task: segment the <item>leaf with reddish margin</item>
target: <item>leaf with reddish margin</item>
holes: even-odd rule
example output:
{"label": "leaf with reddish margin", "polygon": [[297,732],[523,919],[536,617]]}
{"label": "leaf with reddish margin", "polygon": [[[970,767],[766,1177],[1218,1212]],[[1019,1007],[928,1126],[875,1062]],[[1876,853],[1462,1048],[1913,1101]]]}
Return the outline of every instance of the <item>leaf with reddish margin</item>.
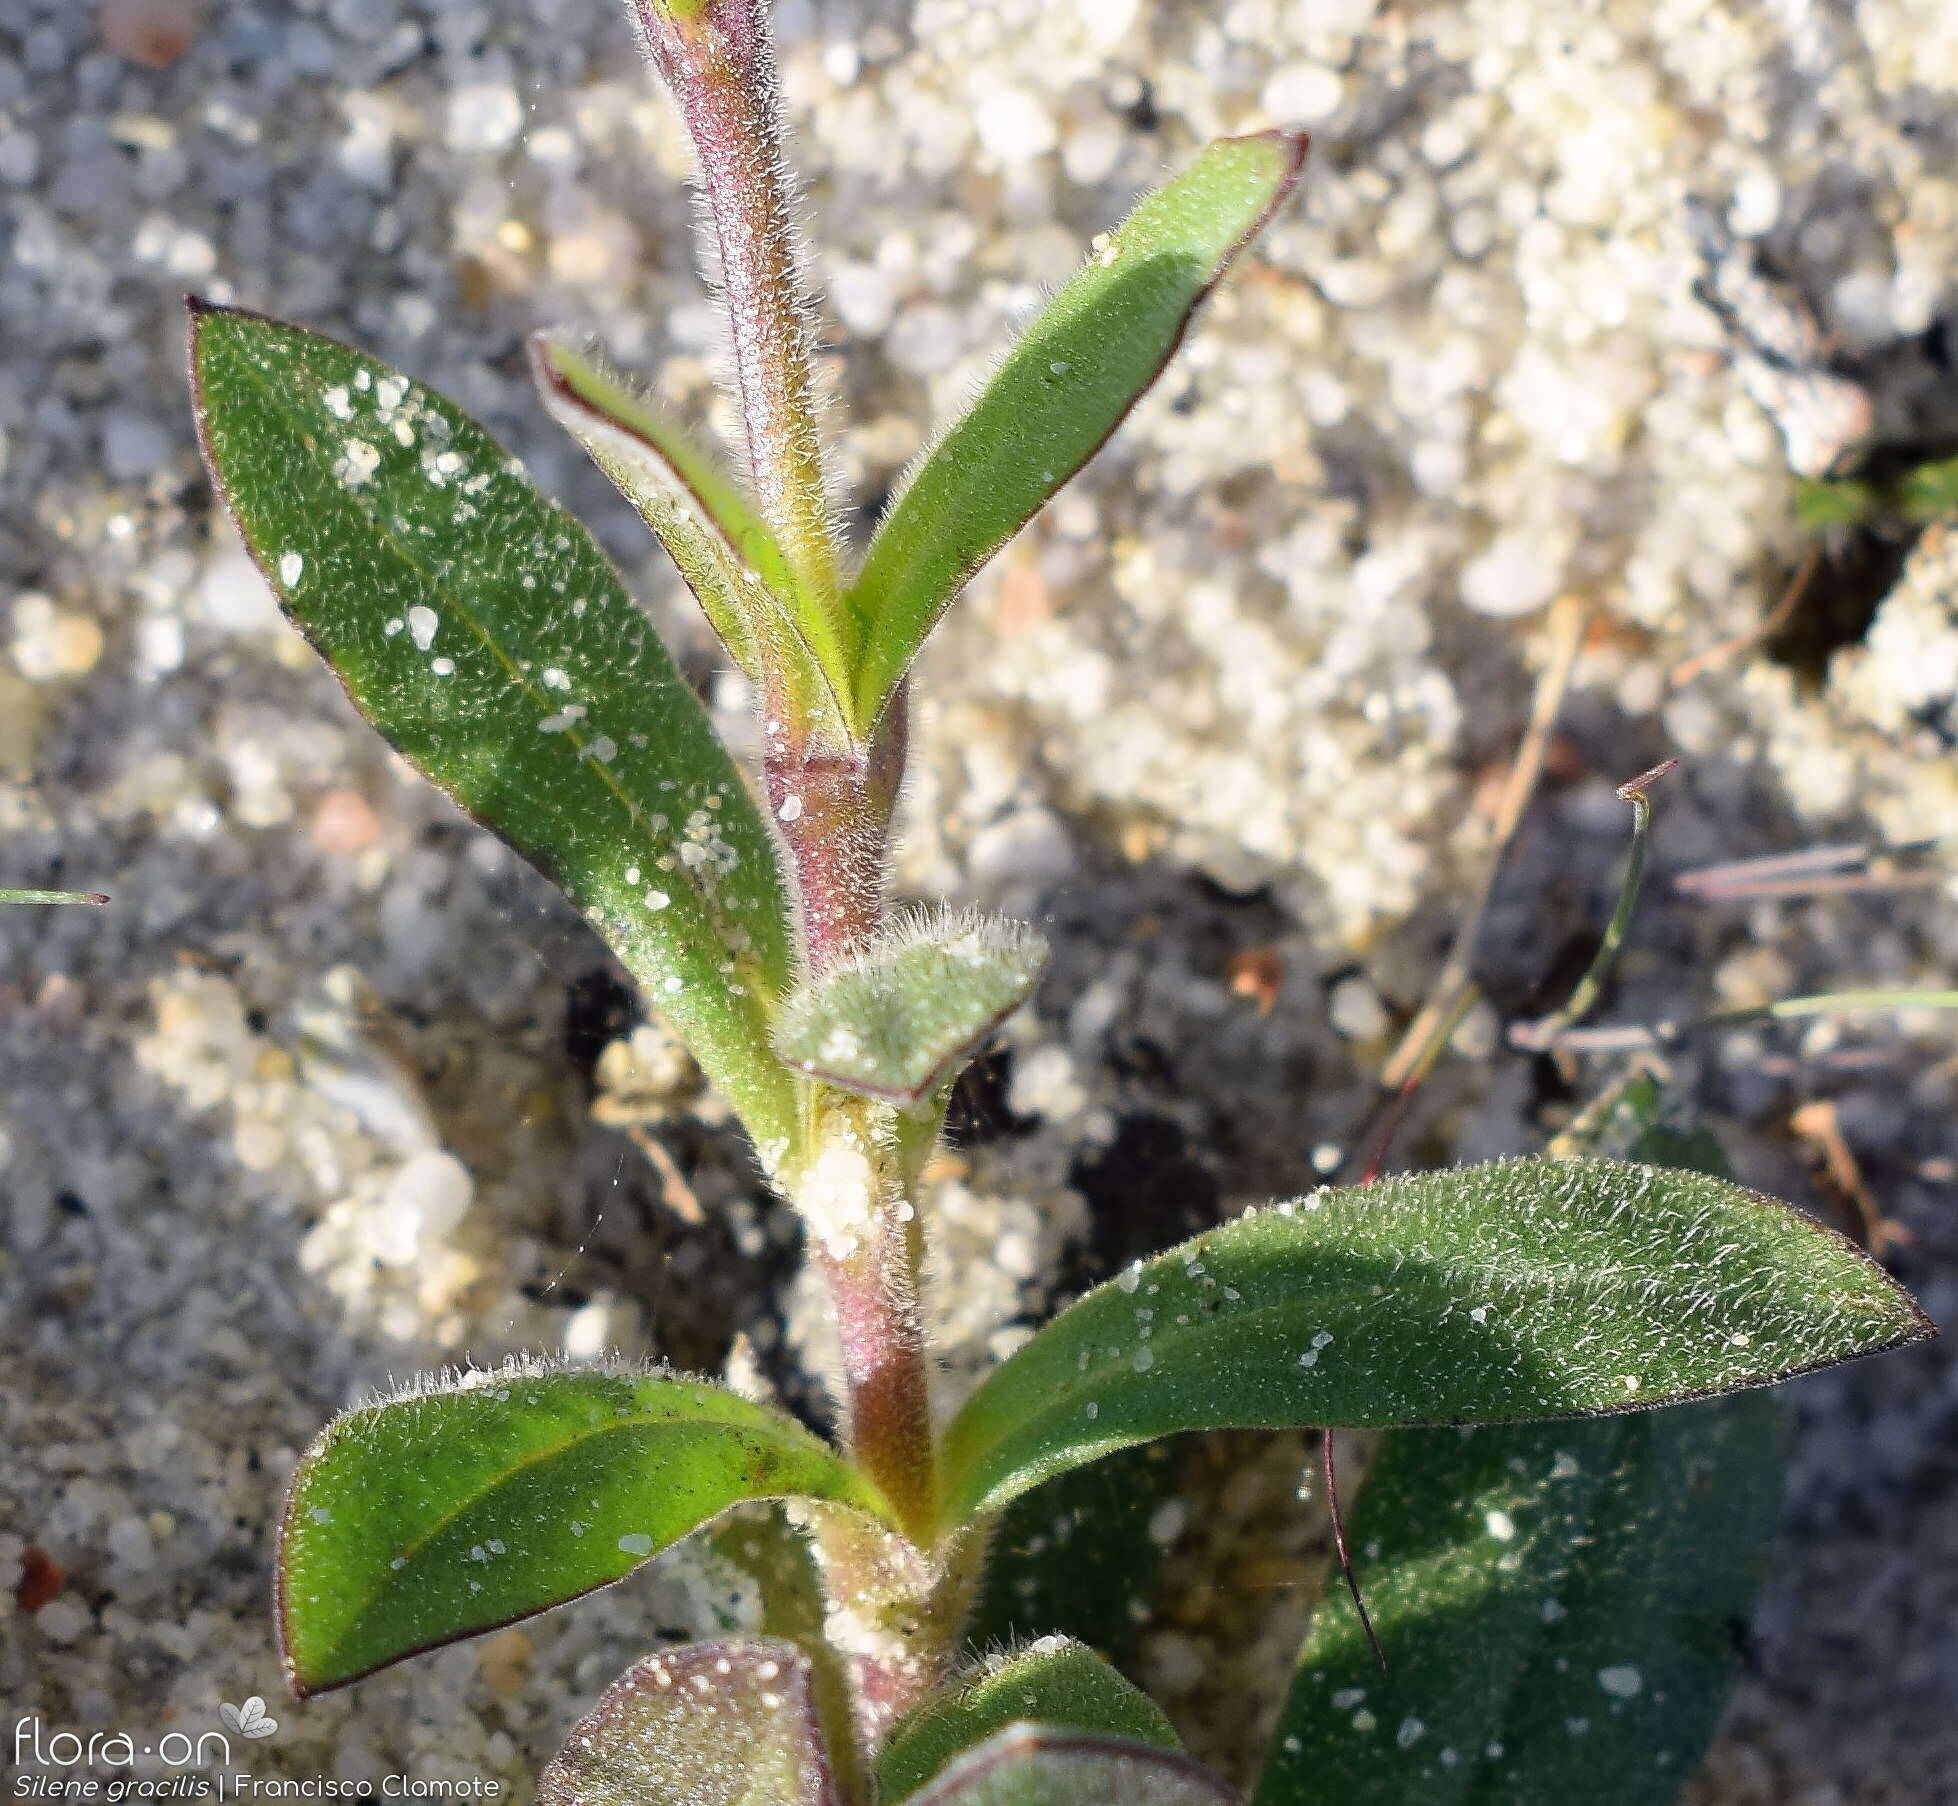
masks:
{"label": "leaf with reddish margin", "polygon": [[793,1644],[759,1638],[701,1642],[646,1657],[614,1682],[576,1726],[538,1780],[537,1806],[777,1806],[836,1806],[838,1795],[813,1699],[808,1660]]}
{"label": "leaf with reddish margin", "polygon": [[874,1489],[838,1453],[780,1412],[699,1379],[627,1368],[547,1370],[520,1364],[347,1413],[330,1426],[294,1470],[276,1555],[279,1631],[289,1684],[300,1697],[351,1682],[407,1656],[544,1611],[616,1581],[741,1500],[816,1497],[879,1515]]}
{"label": "leaf with reddish margin", "polygon": [[829,745],[848,746],[849,738],[832,680],[812,648],[797,582],[772,535],[732,477],[680,427],[554,333],[538,333],[529,342],[533,378],[547,408],[626,498],[664,546],[736,662],[765,689],[771,713],[783,712]]}
{"label": "leaf with reddish margin", "polygon": [[1092,1291],[1038,1331],[969,1397],[946,1432],[942,1506],[946,1528],[1001,1506],[1046,1478],[1118,1448],[1191,1429],[1314,1426],[1392,1428],[1603,1415],[1740,1390],[1922,1339],[1936,1332],[1908,1294],[1850,1242],[1782,1204],[1707,1175],[1606,1160],[1512,1160],[1320,1192],[1225,1224]]}
{"label": "leaf with reddish margin", "polygon": [[912,1795],[908,1806],[1239,1806],[1236,1794],[1217,1777],[1182,1754],[1107,1737],[1019,1724],[1005,1730],[949,1766],[925,1791]]}

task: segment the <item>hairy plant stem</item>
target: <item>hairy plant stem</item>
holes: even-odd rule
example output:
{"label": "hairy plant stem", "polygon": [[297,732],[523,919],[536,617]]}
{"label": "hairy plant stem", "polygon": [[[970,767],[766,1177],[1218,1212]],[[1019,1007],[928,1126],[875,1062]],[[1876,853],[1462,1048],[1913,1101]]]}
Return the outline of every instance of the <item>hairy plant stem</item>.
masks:
{"label": "hairy plant stem", "polygon": [[[829,1606],[825,1634],[850,1668],[859,1737],[872,1752],[892,1722],[944,1679],[974,1581],[976,1535],[936,1544],[936,1463],[920,1285],[925,1243],[915,1201],[921,1166],[937,1142],[937,1121],[900,1120],[889,1106],[809,1083],[800,1135],[775,1175],[805,1222],[810,1248],[833,1302],[842,1356],[842,1414],[848,1452],[890,1503],[897,1533],[845,1513],[814,1511],[809,1518]],[[802,593],[796,620],[834,691],[852,668],[856,633],[844,600],[827,502],[815,390],[764,0],[634,0],[643,47],[675,98],[694,144],[718,255],[756,501]],[[798,693],[763,657],[763,794],[789,877],[802,979],[818,981],[863,949],[885,921],[890,826],[904,767],[908,723],[902,691],[869,731]]]}
{"label": "hairy plant stem", "polygon": [[900,787],[906,751],[908,719],[905,696],[900,692],[867,750],[807,728],[771,700],[764,725],[763,779],[766,803],[786,859],[797,916],[797,941],[808,978],[820,978],[860,949],[884,922],[892,813]]}
{"label": "hairy plant stem", "polygon": [[975,1527],[927,1551],[881,1530],[856,1514],[810,1505],[805,1518],[829,1603],[825,1621],[825,1641],[848,1665],[854,1694],[856,1730],[865,1754],[873,1758],[893,1725],[943,1686],[949,1675],[981,1572],[985,1538]]}
{"label": "hairy plant stem", "polygon": [[919,1295],[924,1243],[915,1203],[918,1155],[899,1135],[890,1107],[826,1088],[813,1086],[806,1152],[786,1180],[787,1192],[805,1220],[810,1243],[835,1308],[841,1355],[847,1444],[854,1458],[884,1493],[905,1532],[916,1542],[928,1541],[935,1519],[935,1452],[929,1402],[929,1367]]}
{"label": "hairy plant stem", "polygon": [[753,488],[761,512],[830,639],[815,650],[828,671],[846,670],[846,623],[826,486],[803,285],[795,251],[792,181],[782,155],[778,85],[764,0],[635,0],[634,9],[645,53],[674,96],[695,147],[728,318]]}
{"label": "hairy plant stem", "polygon": [[895,1720],[942,1684],[950,1668],[983,1553],[983,1537],[976,1529],[941,1541],[936,1536],[936,1449],[930,1408],[928,1355],[919,1295],[925,1241],[914,1200],[921,1166],[937,1143],[937,1123],[901,1118],[887,1105],[813,1086],[806,1156],[787,1181],[835,1308],[842,1359],[846,1443],[856,1463],[876,1482],[891,1505],[902,1534],[880,1529],[855,1514],[812,1509],[809,1520],[829,1607],[825,1634],[850,1667],[859,1735],[873,1752]]}

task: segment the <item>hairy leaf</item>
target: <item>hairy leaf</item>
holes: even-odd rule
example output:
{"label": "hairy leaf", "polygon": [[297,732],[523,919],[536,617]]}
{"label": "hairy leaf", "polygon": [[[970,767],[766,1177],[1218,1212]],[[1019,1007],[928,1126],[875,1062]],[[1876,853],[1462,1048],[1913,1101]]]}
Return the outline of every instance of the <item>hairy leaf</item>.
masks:
{"label": "hairy leaf", "polygon": [[345,345],[252,314],[192,304],[192,369],[206,463],[250,551],[290,617],[327,660],[364,714],[410,762],[556,881],[607,940],[743,1116],[766,1152],[793,1134],[796,1087],[767,1044],[770,1006],[790,980],[786,897],[770,833],[703,710],[586,530],[533,489],[518,464],[452,403]]}
{"label": "hairy leaf", "polygon": [[1036,983],[1048,952],[1044,940],[1021,924],[974,915],[950,915],[897,922],[852,959],[785,999],[776,1025],[775,1045],[783,1061],[798,1071],[844,1089],[899,1104],[915,1103],[951,1074],[988,1034],[1025,1001]]}
{"label": "hairy leaf", "polygon": [[1383,1680],[1344,1590],[1330,1588],[1314,1619],[1256,1798],[1257,1806],[1395,1806],[1414,1798],[1429,1806],[1665,1806],[1685,1783],[1719,1723],[1776,1524],[1780,1497],[1780,1413],[1771,1395],[1756,1393],[1593,1422],[1398,1432],[1388,1438],[1347,1528],[1389,1667]]}
{"label": "hairy leaf", "polygon": [[879,1511],[868,1484],[831,1449],[780,1413],[704,1381],[628,1370],[538,1370],[514,1365],[456,1386],[414,1393],[348,1413],[330,1427],[297,1466],[286,1503],[277,1562],[279,1626],[287,1678],[301,1697],[348,1682],[413,1653],[535,1614],[614,1581],[740,1500],[805,1495]]}
{"label": "hairy leaf", "polygon": [[1226,1224],[1090,1293],[1040,1331],[969,1398],[948,1431],[944,1483],[948,1524],[999,1506],[1050,1475],[1119,1447],[1186,1429],[1300,1425],[1378,1427],[1523,1420],[1631,1410],[1754,1385],[1918,1339],[1933,1331],[1905,1292],[1843,1238],[1776,1202],[1707,1176],[1604,1161],[1503,1160],[1486,1166],[1333,1189]]}
{"label": "hairy leaf", "polygon": [[[1574,1797],[1625,1806],[1661,1806],[1676,1795],[1714,1732],[1739,1665],[1740,1645],[1778,1521],[1785,1414],[1777,1398],[1755,1391],[1668,1411],[1556,1426],[1505,1425],[1464,1432],[1409,1431],[1390,1436],[1363,1491],[1350,1532],[1366,1563],[1363,1580],[1392,1652],[1384,1683],[1346,1596],[1328,1597],[1313,1620],[1260,1787],[1257,1806],[1312,1806],[1330,1785],[1343,1799],[1397,1806],[1412,1789],[1444,1806],[1552,1806]],[[1671,1120],[1652,1075],[1636,1071],[1602,1097],[1551,1148],[1561,1158],[1597,1152],[1726,1177],[1724,1153],[1705,1131]],[[1461,1639],[1475,1637],[1477,1662],[1460,1662]]]}
{"label": "hairy leaf", "polygon": [[1084,1733],[1018,1724],[1002,1732],[958,1760],[922,1792],[911,1796],[913,1806],[1236,1806],[1236,1796],[1219,1779],[1181,1753]]}
{"label": "hairy leaf", "polygon": [[1015,1722],[1100,1733],[1163,1749],[1180,1749],[1180,1742],[1159,1708],[1108,1664],[1083,1646],[1055,1636],[980,1668],[922,1705],[893,1730],[878,1756],[877,1770],[879,1806],[895,1806],[930,1781],[959,1755]]}
{"label": "hairy leaf", "polygon": [[1032,323],[971,409],[936,445],[898,498],[875,536],[850,600],[866,635],[856,694],[860,722],[874,721],[937,620],[961,588],[1099,448],[1168,364],[1195,310],[1242,247],[1269,220],[1296,180],[1307,146],[1303,136],[1272,132],[1210,144],[1185,172],[1143,200],[1117,230],[1096,240],[1087,263]]}
{"label": "hairy leaf", "polygon": [[793,709],[799,720],[837,744],[848,738],[830,676],[822,669],[800,623],[795,580],[772,535],[735,482],[685,432],[554,334],[536,334],[530,343],[533,376],[546,406],[632,504],[669,553],[736,662],[775,697],[772,707]]}
{"label": "hairy leaf", "polygon": [[644,1658],[606,1689],[538,1779],[538,1806],[828,1806],[839,1798],[811,1694],[807,1658],[791,1643],[762,1639],[696,1643]]}
{"label": "hairy leaf", "polygon": [[1057,1633],[1090,1645],[1118,1666],[1126,1667],[1135,1655],[1139,1631],[1136,1604],[1149,1599],[1165,1550],[1152,1533],[1154,1515],[1177,1496],[1182,1465],[1171,1443],[1122,1450],[1081,1468],[1068,1470],[1017,1498],[1005,1510],[994,1533],[966,1636],[966,1648],[975,1655]]}

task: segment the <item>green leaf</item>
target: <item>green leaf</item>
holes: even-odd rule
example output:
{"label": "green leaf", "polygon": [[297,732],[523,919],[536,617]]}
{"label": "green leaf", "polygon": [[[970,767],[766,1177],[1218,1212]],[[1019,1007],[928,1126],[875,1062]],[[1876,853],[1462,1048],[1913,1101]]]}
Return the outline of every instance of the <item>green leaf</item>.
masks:
{"label": "green leaf", "polygon": [[793,1135],[797,1088],[767,1044],[771,1003],[790,981],[786,896],[769,831],[705,713],[586,530],[532,488],[518,464],[452,403],[345,345],[253,315],[192,303],[192,370],[206,463],[249,549],[292,619],[332,667],[364,714],[409,761],[559,884],[617,953],[739,1111],[766,1153]]}
{"label": "green leaf", "polygon": [[872,1488],[838,1454],[780,1413],[700,1380],[629,1370],[552,1370],[514,1364],[461,1385],[404,1395],[338,1418],[299,1463],[286,1501],[277,1564],[278,1616],[287,1677],[299,1697],[341,1685],[411,1654],[535,1614],[618,1579],[740,1500],[805,1495],[883,1514]]}
{"label": "green leaf", "polygon": [[1900,485],[1901,509],[1908,520],[1927,523],[1938,521],[1958,512],[1958,457],[1916,465],[1904,477]]}
{"label": "green leaf", "polygon": [[978,915],[951,913],[896,922],[844,964],[785,999],[776,1025],[775,1044],[782,1061],[799,1072],[845,1090],[904,1105],[914,1104],[941,1083],[1032,993],[1047,955],[1046,941],[1022,924]]}
{"label": "green leaf", "polygon": [[966,1649],[974,1654],[1058,1633],[1089,1645],[1120,1667],[1134,1659],[1139,1629],[1134,1607],[1149,1598],[1166,1549],[1151,1533],[1155,1514],[1178,1495],[1182,1465],[1172,1443],[1126,1449],[1059,1475],[1015,1499],[1004,1511],[992,1538],[978,1596],[966,1633]]}
{"label": "green leaf", "polygon": [[808,1806],[834,1806],[838,1795],[812,1699],[807,1658],[791,1643],[758,1639],[696,1643],[644,1658],[607,1689],[538,1778],[538,1806]]}
{"label": "green leaf", "polygon": [[778,697],[775,703],[837,743],[848,739],[830,674],[823,670],[799,620],[800,605],[794,576],[769,530],[734,481],[685,432],[555,335],[539,333],[529,341],[533,376],[546,407],[621,491],[665,547],[737,663]]}
{"label": "green leaf", "polygon": [[938,618],[963,586],[1101,446],[1168,364],[1198,306],[1240,250],[1270,219],[1296,180],[1307,147],[1304,136],[1270,132],[1211,144],[1181,176],[1145,198],[1116,231],[1096,240],[1087,263],[1032,323],[971,409],[934,447],[882,522],[850,599],[866,633],[856,697],[860,723],[874,722]]}
{"label": "green leaf", "polygon": [[1366,1481],[1347,1531],[1389,1666],[1383,1680],[1344,1589],[1331,1588],[1314,1618],[1255,1806],[1397,1806],[1414,1799],[1426,1806],[1665,1806],[1682,1788],[1717,1729],[1779,1514],[1781,1414],[1773,1397],[1759,1393],[1602,1421],[1393,1433]]}
{"label": "green leaf", "polygon": [[912,1796],[913,1806],[1237,1806],[1237,1796],[1216,1777],[1180,1753],[1084,1733],[1019,1724],[1003,1731],[956,1762],[923,1792]]}
{"label": "green leaf", "polygon": [[[1364,1487],[1348,1535],[1363,1554],[1362,1580],[1390,1655],[1385,1682],[1345,1593],[1330,1593],[1314,1617],[1258,1793],[1258,1806],[1308,1806],[1326,1796],[1397,1806],[1413,1791],[1441,1806],[1556,1806],[1572,1798],[1619,1806],[1661,1806],[1679,1791],[1718,1725],[1779,1516],[1784,1415],[1779,1400],[1758,1392],[1604,1422],[1392,1433]],[[1725,1157],[1710,1135],[1672,1120],[1655,1078],[1639,1070],[1612,1088],[1551,1146],[1555,1153],[1608,1153],[1725,1177]],[[1459,1659],[1472,1637],[1477,1661]],[[1399,1736],[1411,1715],[1422,1730]]]}
{"label": "green leaf", "polygon": [[1040,1331],[973,1394],[948,1429],[944,1473],[947,1524],[996,1508],[1045,1478],[1116,1448],[1187,1429],[1302,1425],[1372,1427],[1521,1420],[1631,1410],[1759,1384],[1933,1334],[1908,1295],[1843,1238],[1776,1202],[1702,1175],[1600,1161],[1503,1160],[1486,1166],[1329,1190],[1224,1225],[1088,1294]]}
{"label": "green leaf", "polygon": [[991,1662],[924,1703],[892,1731],[877,1760],[879,1806],[894,1806],[928,1783],[963,1752],[1016,1722],[1101,1733],[1161,1749],[1180,1750],[1180,1742],[1159,1708],[1104,1661],[1081,1645],[1056,1637]]}
{"label": "green leaf", "polygon": [[1879,495],[1868,483],[1849,479],[1831,480],[1797,478],[1795,496],[1797,519],[1809,531],[1820,532],[1863,524],[1879,511]]}
{"label": "green leaf", "polygon": [[1567,1129],[1550,1141],[1546,1150],[1553,1159],[1594,1156],[1696,1172],[1723,1179],[1732,1177],[1725,1155],[1716,1139],[1687,1114],[1669,1106],[1652,1072],[1636,1067],[1592,1102]]}

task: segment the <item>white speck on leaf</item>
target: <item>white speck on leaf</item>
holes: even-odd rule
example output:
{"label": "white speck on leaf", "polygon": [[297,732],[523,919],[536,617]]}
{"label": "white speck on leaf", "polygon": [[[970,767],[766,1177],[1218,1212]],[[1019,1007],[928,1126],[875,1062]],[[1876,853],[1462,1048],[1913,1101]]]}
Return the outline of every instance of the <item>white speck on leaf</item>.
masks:
{"label": "white speck on leaf", "polygon": [[341,456],[334,465],[334,473],[343,486],[350,489],[360,488],[371,480],[379,466],[381,454],[370,442],[352,437],[344,443]]}
{"label": "white speck on leaf", "polygon": [[439,618],[435,610],[423,604],[416,604],[407,611],[407,625],[412,639],[417,649],[425,652],[429,650],[439,626]]}
{"label": "white speck on leaf", "polygon": [[620,1552],[636,1556],[644,1556],[652,1553],[653,1541],[650,1535],[643,1533],[633,1533],[618,1537],[616,1545]]}
{"label": "white speck on leaf", "polygon": [[1598,1684],[1605,1692],[1618,1699],[1632,1699],[1642,1691],[1643,1683],[1641,1671],[1634,1665],[1622,1664],[1606,1667],[1598,1672]]}
{"label": "white speck on leaf", "polygon": [[1516,1529],[1514,1521],[1508,1513],[1500,1510],[1492,1510],[1485,1515],[1485,1526],[1490,1536],[1500,1542],[1509,1542],[1515,1537]]}
{"label": "white speck on leaf", "polygon": [[296,586],[302,577],[304,569],[304,556],[296,551],[287,551],[281,557],[279,563],[279,574],[282,584],[288,588]]}

